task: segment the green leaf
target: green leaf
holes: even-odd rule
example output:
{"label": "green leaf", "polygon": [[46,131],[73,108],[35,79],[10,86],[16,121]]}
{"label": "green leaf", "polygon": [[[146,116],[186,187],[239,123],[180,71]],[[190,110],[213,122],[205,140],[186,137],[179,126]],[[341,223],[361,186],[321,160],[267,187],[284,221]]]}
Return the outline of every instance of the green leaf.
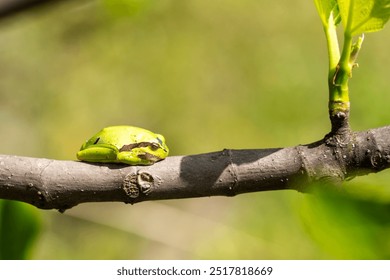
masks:
{"label": "green leaf", "polygon": [[336,25],[340,22],[341,18],[339,16],[339,12],[337,2],[336,0],[314,0],[316,6],[321,19],[323,24],[326,28],[329,24],[334,23],[332,24]]}
{"label": "green leaf", "polygon": [[390,203],[386,202],[361,198],[342,192],[335,192],[330,190],[332,187],[328,186],[318,185],[319,189],[328,187],[329,191],[319,190],[313,195],[305,197],[301,206],[301,216],[303,224],[307,232],[323,251],[328,253],[331,258],[344,259],[389,259],[390,255],[390,241],[388,237],[390,233]]}
{"label": "green leaf", "polygon": [[337,0],[343,24],[346,32],[352,36],[368,32],[373,32],[381,30],[389,19],[390,15],[390,0]]}
{"label": "green leaf", "polygon": [[30,205],[16,201],[6,200],[0,200],[0,259],[26,259],[38,235],[41,225],[40,214],[36,208]]}

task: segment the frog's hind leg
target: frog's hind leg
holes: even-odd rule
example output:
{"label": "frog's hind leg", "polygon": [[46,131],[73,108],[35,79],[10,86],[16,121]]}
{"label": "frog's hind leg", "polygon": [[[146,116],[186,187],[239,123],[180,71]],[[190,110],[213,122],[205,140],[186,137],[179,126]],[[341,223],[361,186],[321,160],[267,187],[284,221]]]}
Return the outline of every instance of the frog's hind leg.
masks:
{"label": "frog's hind leg", "polygon": [[77,158],[80,160],[90,162],[117,162],[117,151],[114,149],[106,147],[100,147],[96,146],[98,147],[92,147],[82,150],[77,153]]}

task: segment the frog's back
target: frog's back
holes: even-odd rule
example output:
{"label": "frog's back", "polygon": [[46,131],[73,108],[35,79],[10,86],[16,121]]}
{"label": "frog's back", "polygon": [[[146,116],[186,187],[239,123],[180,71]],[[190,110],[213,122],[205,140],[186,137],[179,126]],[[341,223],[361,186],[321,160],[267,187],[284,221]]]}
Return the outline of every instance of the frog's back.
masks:
{"label": "frog's back", "polygon": [[[118,149],[125,145],[127,145],[130,143],[136,143],[149,141],[154,140],[156,136],[148,130],[141,128],[133,126],[127,126],[124,125],[120,126],[112,126],[104,128],[100,133],[101,137],[100,143],[105,143],[115,145]],[[104,137],[109,135],[109,139],[104,139],[107,137]]]}

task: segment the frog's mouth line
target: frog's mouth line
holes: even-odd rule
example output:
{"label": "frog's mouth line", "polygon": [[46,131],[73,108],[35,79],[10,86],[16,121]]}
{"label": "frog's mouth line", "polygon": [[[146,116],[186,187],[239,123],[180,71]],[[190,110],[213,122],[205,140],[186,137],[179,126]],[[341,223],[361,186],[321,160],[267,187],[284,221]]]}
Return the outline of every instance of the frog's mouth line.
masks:
{"label": "frog's mouth line", "polygon": [[149,153],[145,152],[146,153],[138,154],[139,159],[140,158],[148,161],[156,162],[161,160],[163,159],[159,157]]}

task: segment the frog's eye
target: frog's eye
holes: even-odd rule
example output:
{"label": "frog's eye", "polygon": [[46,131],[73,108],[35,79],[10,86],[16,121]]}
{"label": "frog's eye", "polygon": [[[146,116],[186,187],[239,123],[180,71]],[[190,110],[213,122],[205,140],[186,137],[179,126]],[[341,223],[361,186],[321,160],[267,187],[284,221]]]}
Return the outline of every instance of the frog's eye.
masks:
{"label": "frog's eye", "polygon": [[95,144],[93,145],[97,144],[100,139],[100,137],[98,137],[93,144]]}
{"label": "frog's eye", "polygon": [[151,143],[150,146],[150,148],[154,151],[160,148],[160,145],[156,143]]}

